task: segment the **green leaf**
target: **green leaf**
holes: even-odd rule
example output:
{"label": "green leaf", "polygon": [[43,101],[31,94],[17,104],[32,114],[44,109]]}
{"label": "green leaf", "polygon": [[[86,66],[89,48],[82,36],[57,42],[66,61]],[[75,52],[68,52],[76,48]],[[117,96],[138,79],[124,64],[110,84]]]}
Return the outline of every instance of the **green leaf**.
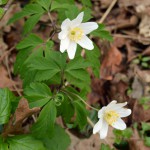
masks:
{"label": "green leaf", "polygon": [[53,100],[52,100],[46,104],[40,113],[39,117],[37,121],[32,127],[32,132],[35,136],[37,138],[42,139],[43,137],[47,137],[51,138],[54,134],[54,126],[56,117],[56,113],[57,113],[55,104]]}
{"label": "green leaf", "polygon": [[49,11],[51,2],[51,0],[37,0],[38,5],[39,4],[48,11]]}
{"label": "green leaf", "polygon": [[86,53],[86,60],[91,63],[91,66],[93,70],[94,75],[99,78],[100,74],[100,59],[99,61],[100,57],[100,51],[98,47],[94,44],[94,49],[91,51],[85,51]]}
{"label": "green leaf", "polygon": [[150,137],[146,137],[148,136],[144,137],[144,144],[149,147],[150,147]]}
{"label": "green leaf", "polygon": [[[36,14],[43,14],[44,12],[43,8],[39,5],[34,3],[35,4],[29,4],[24,7],[23,11],[26,12],[31,15]],[[47,0],[43,0],[45,1]],[[40,0],[38,0],[38,1],[39,1]]]}
{"label": "green leaf", "polygon": [[58,2],[54,1],[53,0],[50,10],[52,11],[56,9],[67,9],[69,7],[67,6],[71,6],[70,5],[63,2],[63,3]]}
{"label": "green leaf", "polygon": [[110,41],[114,40],[113,39],[111,35],[108,31],[105,30],[105,26],[103,24],[99,24],[99,25],[98,29],[92,32],[91,34],[97,37]]}
{"label": "green leaf", "polygon": [[0,89],[0,124],[3,124],[8,122],[10,116],[11,110],[11,101],[12,93],[6,88],[4,89]]}
{"label": "green leaf", "polygon": [[42,83],[32,83],[24,89],[24,92],[25,96],[29,102],[30,107],[41,107],[45,105],[50,99],[52,95],[52,94],[49,87],[46,84]]}
{"label": "green leaf", "polygon": [[86,22],[92,18],[93,18],[91,14],[92,14],[92,10],[89,8],[86,7],[81,10],[85,13],[84,14],[83,22]]}
{"label": "green leaf", "polygon": [[150,124],[143,122],[142,123],[142,130],[143,132],[148,131],[150,130]]}
{"label": "green leaf", "polygon": [[49,138],[44,138],[43,141],[48,150],[67,150],[67,148],[69,145],[71,141],[69,137],[61,127],[57,125],[55,125],[54,132],[54,136],[52,138],[48,139]]}
{"label": "green leaf", "polygon": [[78,124],[80,129],[83,129],[84,127],[87,123],[87,114],[85,106],[83,105],[84,104],[78,101],[75,101],[73,104],[75,108],[76,116],[76,123]]}
{"label": "green leaf", "polygon": [[10,137],[7,139],[7,143],[9,143],[9,150],[46,150],[45,147],[44,147],[42,142],[33,138],[32,136],[28,135],[17,135],[19,136],[14,136]]}
{"label": "green leaf", "polygon": [[0,150],[8,150],[8,144],[3,142],[3,139],[0,135]]}
{"label": "green leaf", "polygon": [[30,32],[34,27],[39,20],[42,15],[43,14],[37,14],[30,16],[26,22],[25,23],[23,30],[23,34],[26,34]]}
{"label": "green leaf", "polygon": [[91,0],[80,0],[84,6],[91,7],[92,5]]}
{"label": "green leaf", "polygon": [[0,7],[0,18],[3,16],[5,12],[3,8]]}
{"label": "green leaf", "polygon": [[43,40],[36,35],[35,34],[31,34],[25,38],[18,44],[17,44],[16,48],[19,49],[23,49],[28,47],[32,47],[30,46],[35,47],[43,43]]}
{"label": "green leaf", "polygon": [[0,5],[2,5],[6,4],[8,0],[0,0]]}
{"label": "green leaf", "polygon": [[110,145],[106,145],[102,143],[101,146],[100,150],[110,150],[112,149],[108,146]]}

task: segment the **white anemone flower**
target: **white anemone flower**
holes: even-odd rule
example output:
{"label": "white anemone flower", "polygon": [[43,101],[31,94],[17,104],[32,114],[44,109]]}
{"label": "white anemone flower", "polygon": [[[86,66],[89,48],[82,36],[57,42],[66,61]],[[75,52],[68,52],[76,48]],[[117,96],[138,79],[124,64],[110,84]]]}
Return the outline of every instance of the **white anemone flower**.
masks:
{"label": "white anemone flower", "polygon": [[93,134],[96,134],[98,132],[100,135],[100,139],[102,139],[106,138],[108,130],[109,125],[117,129],[122,130],[126,129],[126,125],[122,119],[120,118],[122,117],[126,117],[130,115],[131,113],[131,109],[123,108],[126,104],[127,106],[127,102],[123,103],[118,103],[118,105],[116,100],[113,100],[111,103],[104,107],[103,106],[101,110],[99,110],[98,115],[99,120],[94,126],[93,130]]}
{"label": "white anemone flower", "polygon": [[60,46],[60,50],[62,53],[66,50],[68,54],[70,59],[73,59],[75,55],[77,47],[77,43],[78,44],[83,48],[87,49],[88,50],[92,50],[94,47],[92,41],[87,37],[87,33],[88,34],[94,30],[98,28],[98,24],[94,22],[90,22],[82,23],[83,18],[84,14],[82,11],[77,17],[73,20],[68,19],[68,18],[63,21],[61,25],[61,31],[58,36],[58,37],[61,41]]}

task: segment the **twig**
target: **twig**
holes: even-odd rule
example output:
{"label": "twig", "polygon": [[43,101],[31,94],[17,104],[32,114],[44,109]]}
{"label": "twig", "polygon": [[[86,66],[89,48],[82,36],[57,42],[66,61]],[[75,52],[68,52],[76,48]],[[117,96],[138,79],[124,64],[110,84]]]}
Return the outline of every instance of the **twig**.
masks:
{"label": "twig", "polygon": [[10,6],[14,0],[8,0],[8,1],[4,8],[5,12],[4,13],[0,19],[0,21],[3,19],[6,13],[10,7]]}
{"label": "twig", "polygon": [[117,0],[113,0],[112,2],[106,11],[103,15],[102,18],[97,22],[100,23],[104,22],[104,21],[108,15],[110,11],[111,11],[115,4],[116,4]]}

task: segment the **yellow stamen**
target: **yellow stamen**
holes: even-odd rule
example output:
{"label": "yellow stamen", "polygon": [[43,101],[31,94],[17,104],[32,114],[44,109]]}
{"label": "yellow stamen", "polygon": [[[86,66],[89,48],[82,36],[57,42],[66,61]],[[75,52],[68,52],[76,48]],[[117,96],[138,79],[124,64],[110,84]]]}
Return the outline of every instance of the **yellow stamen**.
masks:
{"label": "yellow stamen", "polygon": [[106,122],[110,125],[111,125],[115,122],[117,121],[120,116],[119,115],[116,111],[110,110],[108,111],[106,111],[104,115],[104,118]]}
{"label": "yellow stamen", "polygon": [[77,27],[76,27],[72,29],[71,29],[69,33],[69,37],[72,41],[77,42],[79,39],[80,41],[83,35],[83,30]]}

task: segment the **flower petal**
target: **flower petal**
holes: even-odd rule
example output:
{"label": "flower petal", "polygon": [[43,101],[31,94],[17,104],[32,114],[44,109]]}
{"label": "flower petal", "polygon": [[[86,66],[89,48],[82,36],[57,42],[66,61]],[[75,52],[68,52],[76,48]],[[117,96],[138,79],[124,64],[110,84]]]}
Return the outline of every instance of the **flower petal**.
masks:
{"label": "flower petal", "polygon": [[98,112],[98,118],[102,118],[103,114],[104,111],[106,107],[105,106],[101,108]]}
{"label": "flower petal", "polygon": [[61,40],[66,38],[68,34],[68,30],[63,30],[58,34],[58,38]]}
{"label": "flower petal", "polygon": [[70,41],[68,37],[64,38],[66,39],[61,40],[60,45],[60,50],[62,53],[68,48]]}
{"label": "flower petal", "polygon": [[93,134],[95,134],[100,131],[100,130],[102,126],[103,119],[99,119],[99,120],[94,126],[93,130]]}
{"label": "flower petal", "polygon": [[77,44],[76,43],[71,41],[69,45],[67,50],[69,58],[72,59],[74,58],[77,46]]}
{"label": "flower petal", "polygon": [[120,117],[116,122],[112,124],[113,127],[117,129],[122,130],[126,129],[126,125],[122,119]]}
{"label": "flower petal", "polygon": [[84,35],[82,39],[76,42],[81,46],[81,47],[87,49],[87,50],[91,50],[95,47],[94,46],[91,40],[85,35]]}
{"label": "flower petal", "polygon": [[61,27],[62,30],[66,29],[67,30],[70,25],[71,22],[70,19],[66,18],[68,19],[66,19],[62,22]]}
{"label": "flower petal", "polygon": [[118,110],[115,110],[119,113],[120,117],[126,117],[130,115],[131,113],[131,109],[122,108]]}
{"label": "flower petal", "polygon": [[80,23],[82,24],[78,27],[82,28],[82,30],[83,30],[85,34],[88,34],[94,30],[98,28],[98,24],[94,22],[87,22],[85,23]]}
{"label": "flower petal", "polygon": [[85,12],[81,12],[75,19],[71,21],[71,26],[72,28],[76,27],[80,25],[83,19],[84,13]]}
{"label": "flower petal", "polygon": [[106,121],[104,119],[102,125],[100,132],[100,139],[102,139],[106,138],[108,130],[108,125]]}

